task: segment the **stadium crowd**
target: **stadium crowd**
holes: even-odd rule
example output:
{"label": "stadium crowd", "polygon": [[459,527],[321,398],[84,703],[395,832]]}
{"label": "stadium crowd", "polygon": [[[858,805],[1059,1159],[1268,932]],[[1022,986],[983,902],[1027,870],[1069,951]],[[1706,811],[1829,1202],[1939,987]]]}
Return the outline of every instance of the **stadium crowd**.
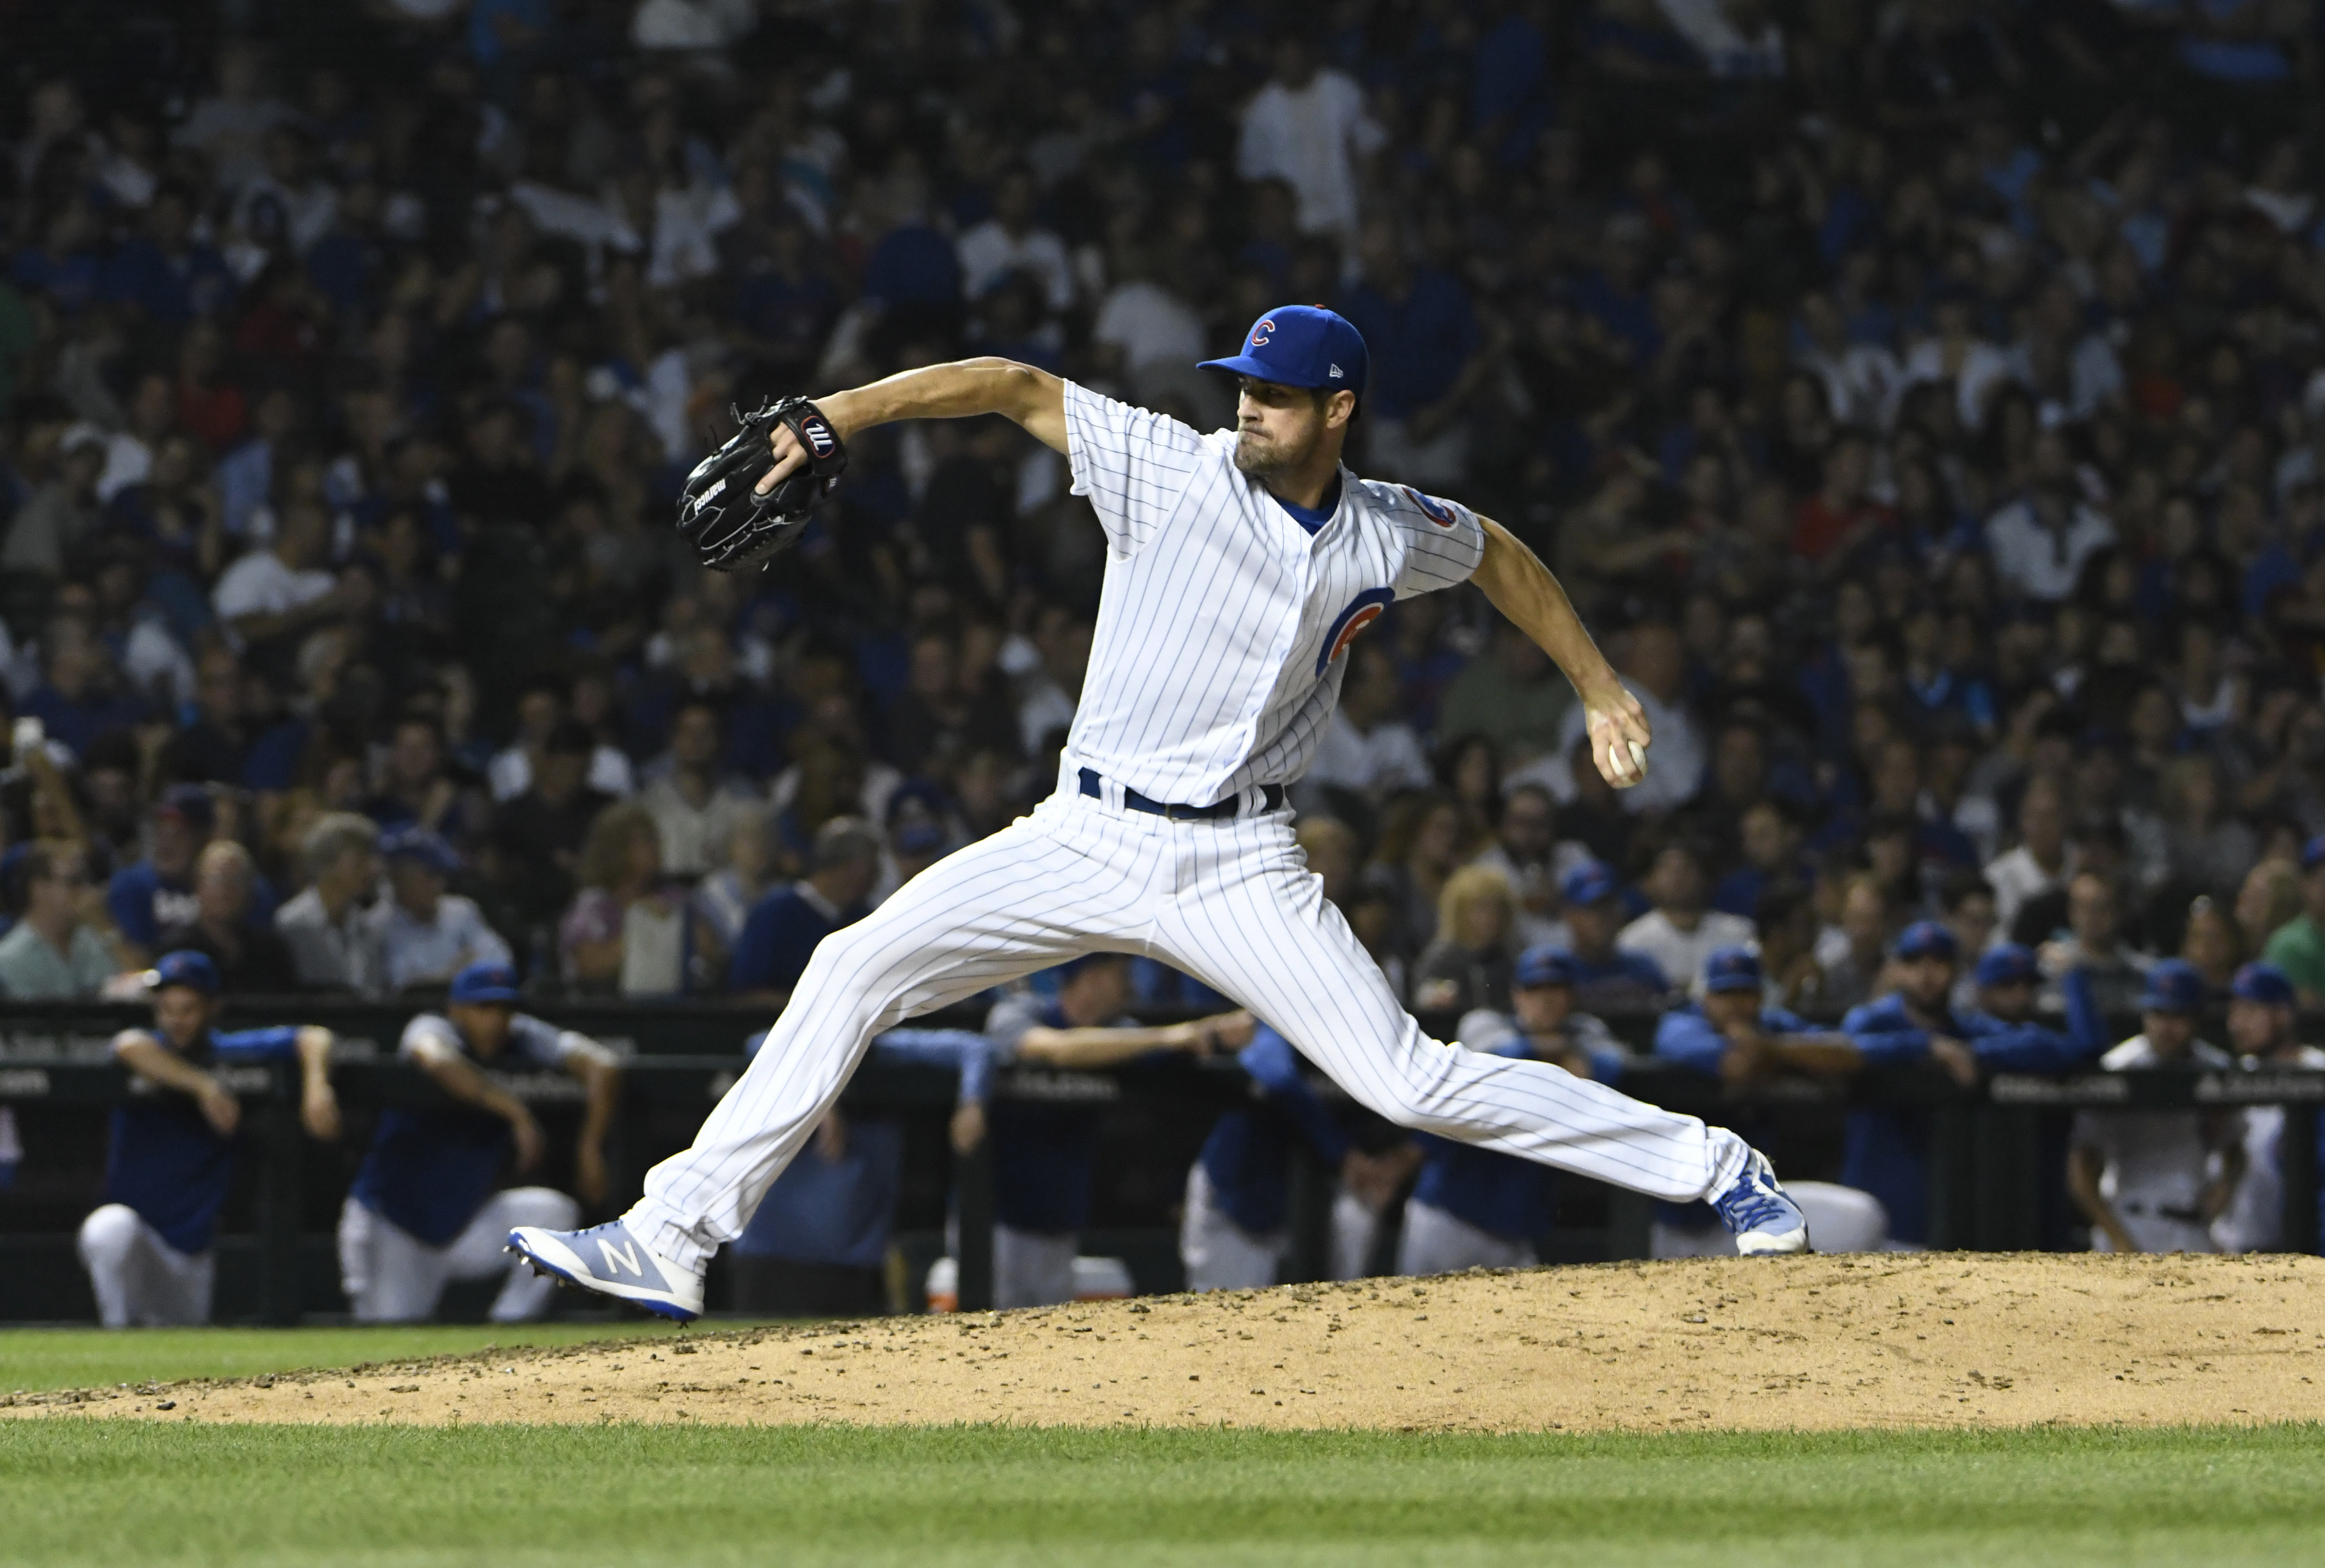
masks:
{"label": "stadium crowd", "polygon": [[[680,480],[748,404],[974,352],[1024,359],[1209,429],[1233,417],[1229,389],[1192,368],[1274,302],[1328,302],[1364,332],[1373,358],[1353,466],[1476,505],[1550,560],[1647,710],[1656,737],[1646,784],[1618,795],[1575,759],[1583,720],[1564,678],[1469,589],[1404,601],[1352,648],[1339,710],[1297,802],[1311,866],[1414,1007],[1522,1014],[1521,956],[1558,949],[1578,1007],[1601,1015],[1716,1001],[1715,951],[1750,946],[1769,1007],[1851,1028],[1837,1038],[1723,1024],[1732,1076],[1843,1071],[1889,1048],[1941,1059],[1992,976],[2089,1057],[2074,1017],[2225,999],[2242,964],[2265,958],[2308,1007],[2325,1000],[2325,223],[2315,192],[2320,12],[2304,1],[1348,0],[1324,6],[1048,0],[384,0],[323,9],[240,0],[207,13],[139,2],[128,27],[0,4],[9,27],[45,34],[0,74],[0,698],[12,714],[0,997],[96,995],[172,949],[208,954],[228,991],[433,992],[470,964],[512,961],[528,995],[784,997],[819,938],[1049,792],[1088,649],[1104,547],[1060,459],[998,420],[867,431],[803,548],[761,576],[699,572],[668,526]],[[1139,964],[1136,997],[1212,1006],[1190,980]]]}

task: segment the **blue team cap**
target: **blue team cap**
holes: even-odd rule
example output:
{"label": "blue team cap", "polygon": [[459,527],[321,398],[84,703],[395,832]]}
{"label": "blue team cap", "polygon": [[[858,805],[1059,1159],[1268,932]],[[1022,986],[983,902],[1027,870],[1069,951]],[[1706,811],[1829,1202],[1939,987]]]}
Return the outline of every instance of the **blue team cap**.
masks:
{"label": "blue team cap", "polygon": [[1368,370],[1368,353],[1360,332],[1339,314],[1320,306],[1285,305],[1259,317],[1245,338],[1243,353],[1231,357],[1200,362],[1199,367],[1303,388],[1348,389],[1362,399]]}
{"label": "blue team cap", "polygon": [[1574,985],[1577,979],[1572,957],[1567,951],[1544,943],[1530,948],[1520,955],[1515,967],[1513,983],[1521,988]]}
{"label": "blue team cap", "polygon": [[2023,944],[2009,942],[1996,946],[1980,958],[1975,970],[1976,983],[1980,987],[1994,987],[2037,980],[2040,977],[2039,962],[2032,949]]}
{"label": "blue team cap", "polygon": [[454,977],[449,988],[449,1001],[459,1004],[515,1003],[519,998],[515,972],[509,964],[492,961],[486,961],[468,965]]}
{"label": "blue team cap", "polygon": [[2139,1001],[2140,1010],[2173,1014],[2188,1014],[2200,1010],[2207,1000],[2208,986],[2200,971],[2183,960],[2172,959],[2161,961],[2148,971],[2145,987]]}
{"label": "blue team cap", "polygon": [[1620,890],[1620,883],[1613,869],[1602,862],[1591,860],[1570,870],[1561,881],[1561,896],[1566,903],[1586,905],[1594,905],[1616,896]]}
{"label": "blue team cap", "polygon": [[1924,920],[1910,924],[1897,940],[1894,955],[1902,960],[1935,957],[1951,960],[1959,957],[1959,946],[1951,930],[1937,921]]}
{"label": "blue team cap", "polygon": [[207,954],[193,951],[178,951],[162,955],[143,978],[146,988],[153,990],[171,987],[188,987],[208,997],[216,997],[221,989],[220,977],[213,961]]}
{"label": "blue team cap", "polygon": [[459,857],[439,833],[422,827],[410,824],[393,830],[382,837],[378,851],[387,862],[416,862],[447,877],[459,871]]}
{"label": "blue team cap", "polygon": [[1706,991],[1714,994],[1742,991],[1757,991],[1763,988],[1764,976],[1760,959],[1751,949],[1742,945],[1726,945],[1714,950],[1705,960],[1704,979]]}
{"label": "blue team cap", "polygon": [[2302,848],[2301,860],[2304,870],[2313,870],[2325,864],[2325,834],[2320,834],[2309,840]]}
{"label": "blue team cap", "polygon": [[2276,1006],[2293,1006],[2296,1000],[2294,988],[2287,976],[2277,965],[2264,961],[2246,963],[2235,974],[2231,987],[2233,998]]}

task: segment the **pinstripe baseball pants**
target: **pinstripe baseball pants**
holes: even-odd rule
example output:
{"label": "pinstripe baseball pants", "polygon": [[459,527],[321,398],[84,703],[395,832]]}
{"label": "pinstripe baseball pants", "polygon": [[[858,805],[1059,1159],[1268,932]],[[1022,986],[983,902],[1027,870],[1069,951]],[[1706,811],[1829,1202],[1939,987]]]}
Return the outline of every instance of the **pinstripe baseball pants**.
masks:
{"label": "pinstripe baseball pants", "polygon": [[1719,1192],[1743,1170],[1748,1148],[1736,1135],[1647,1105],[1544,1062],[1474,1053],[1429,1038],[1403,1008],[1304,861],[1287,811],[1259,812],[1256,789],[1246,793],[1251,816],[1182,822],[1125,809],[1114,781],[1095,800],[1075,792],[1076,764],[1066,760],[1063,789],[1010,827],[931,866],[863,920],[824,939],[751,1066],[709,1115],[690,1147],[652,1168],[626,1223],[669,1260],[693,1268],[742,1231],[764,1192],[836,1099],[876,1032],[1091,950],[1151,955],[1232,997],[1270,1024],[1356,1099],[1390,1119],[1679,1202]]}

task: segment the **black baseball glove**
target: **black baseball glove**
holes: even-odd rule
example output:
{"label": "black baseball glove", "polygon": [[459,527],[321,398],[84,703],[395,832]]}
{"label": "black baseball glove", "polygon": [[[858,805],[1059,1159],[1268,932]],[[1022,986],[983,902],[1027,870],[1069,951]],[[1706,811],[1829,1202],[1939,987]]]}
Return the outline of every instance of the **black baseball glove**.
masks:
{"label": "black baseball glove", "polygon": [[[736,413],[742,428],[691,471],[682,493],[677,527],[707,569],[730,572],[761,565],[796,543],[815,506],[833,490],[847,466],[847,452],[834,428],[813,404],[796,395],[768,404],[746,417]],[[787,426],[809,460],[764,496],[755,493],[757,481],[775,464],[770,436],[777,425]]]}

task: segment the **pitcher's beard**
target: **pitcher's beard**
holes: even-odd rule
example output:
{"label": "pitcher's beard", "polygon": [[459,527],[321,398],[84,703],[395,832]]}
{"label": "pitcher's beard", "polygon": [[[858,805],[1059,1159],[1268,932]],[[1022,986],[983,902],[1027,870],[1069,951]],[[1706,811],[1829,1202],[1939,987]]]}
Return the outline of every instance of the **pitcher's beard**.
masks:
{"label": "pitcher's beard", "polygon": [[1298,466],[1300,459],[1280,444],[1256,442],[1251,435],[1239,435],[1233,457],[1234,466],[1246,477],[1260,479]]}

